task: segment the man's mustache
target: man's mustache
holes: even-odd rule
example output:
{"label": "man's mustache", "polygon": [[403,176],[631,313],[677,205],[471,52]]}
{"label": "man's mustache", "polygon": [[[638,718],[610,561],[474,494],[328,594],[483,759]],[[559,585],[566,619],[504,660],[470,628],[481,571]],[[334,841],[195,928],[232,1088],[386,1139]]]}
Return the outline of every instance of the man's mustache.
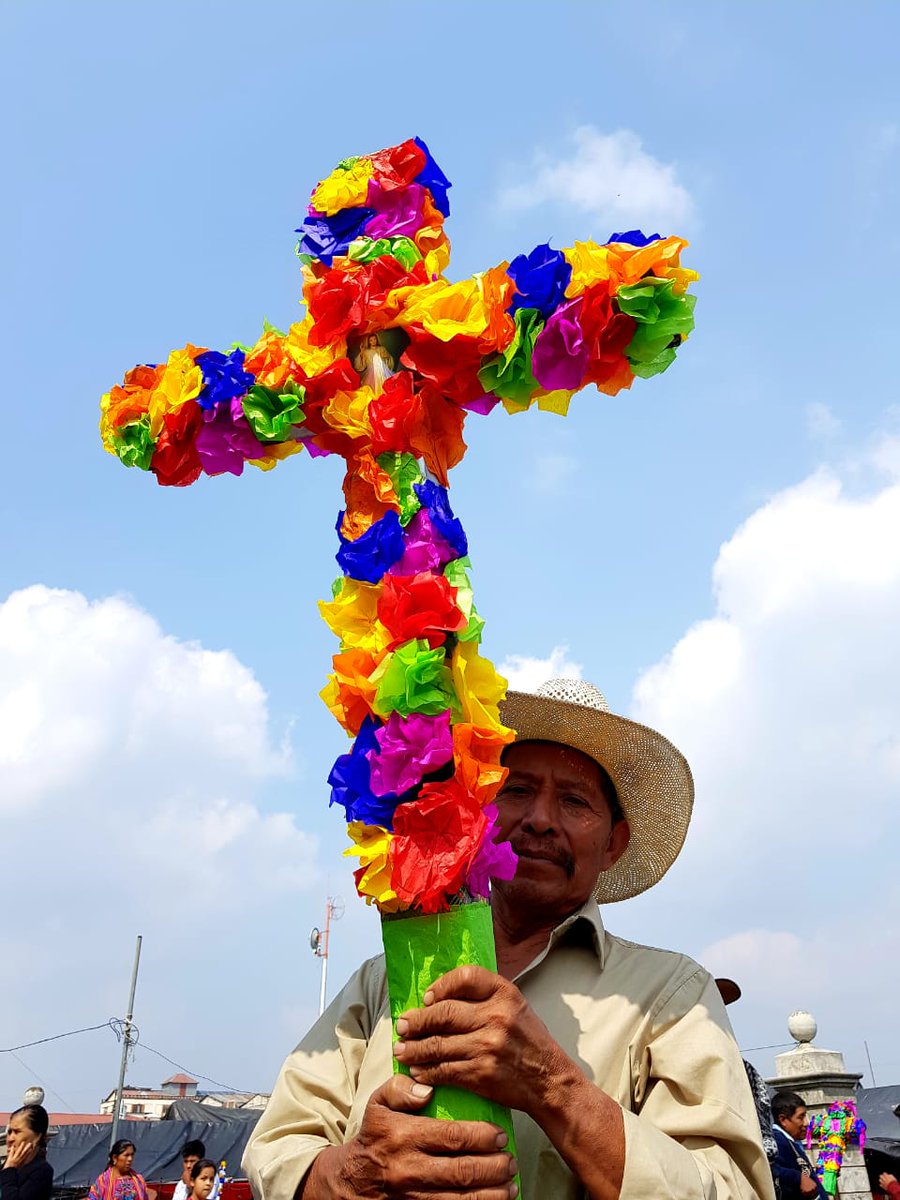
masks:
{"label": "man's mustache", "polygon": [[569,877],[574,876],[575,864],[574,857],[560,845],[552,841],[531,839],[520,837],[510,841],[512,848],[517,855],[521,855],[544,859],[561,866]]}

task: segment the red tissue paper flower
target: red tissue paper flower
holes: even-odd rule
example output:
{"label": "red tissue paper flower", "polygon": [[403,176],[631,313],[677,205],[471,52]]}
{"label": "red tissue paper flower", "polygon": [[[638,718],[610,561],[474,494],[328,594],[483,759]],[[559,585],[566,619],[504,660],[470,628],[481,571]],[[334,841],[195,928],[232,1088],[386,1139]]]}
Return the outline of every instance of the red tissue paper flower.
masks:
{"label": "red tissue paper flower", "polygon": [[457,589],[451,586],[444,576],[423,572],[412,576],[386,575],[383,582],[383,589],[378,602],[378,618],[392,636],[391,649],[406,642],[417,639],[427,639],[432,650],[444,643],[447,632],[458,632],[465,628],[468,619],[456,604]]}
{"label": "red tissue paper flower", "polygon": [[454,337],[451,342],[445,342],[427,333],[421,327],[415,326],[408,330],[410,341],[401,358],[401,362],[448,399],[458,404],[471,403],[484,395],[484,388],[477,377],[484,356],[476,338],[461,335]]}
{"label": "red tissue paper flower", "polygon": [[190,400],[164,415],[163,424],[149,468],[156,474],[159,485],[186,486],[198,479],[202,470],[199,454],[195,442],[196,436],[202,425],[202,410],[195,400]]}
{"label": "red tissue paper flower", "polygon": [[370,156],[374,169],[374,175],[384,191],[402,188],[413,182],[426,166],[427,159],[423,150],[415,143],[414,139],[409,139],[396,146],[388,148]]}
{"label": "red tissue paper flower", "polygon": [[415,801],[398,805],[394,815],[394,837],[391,844],[392,870],[392,887],[404,906],[416,905],[424,914],[447,910],[447,900],[460,891],[490,822],[476,799],[454,777],[447,781],[425,785]]}

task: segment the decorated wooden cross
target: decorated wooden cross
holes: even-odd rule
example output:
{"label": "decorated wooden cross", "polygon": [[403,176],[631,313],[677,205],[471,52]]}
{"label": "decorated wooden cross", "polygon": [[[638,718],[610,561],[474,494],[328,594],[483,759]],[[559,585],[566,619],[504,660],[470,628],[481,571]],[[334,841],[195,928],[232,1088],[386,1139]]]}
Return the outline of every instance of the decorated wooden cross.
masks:
{"label": "decorated wooden cross", "polygon": [[833,1196],[837,1194],[839,1177],[843,1163],[843,1159],[848,1143],[855,1141],[862,1152],[865,1148],[866,1124],[859,1116],[855,1103],[851,1100],[832,1103],[826,1111],[815,1115],[808,1124],[806,1136],[807,1151],[811,1151],[814,1143],[818,1144],[816,1172],[826,1193]]}
{"label": "decorated wooden cross", "polygon": [[[450,247],[443,229],[449,183],[419,138],[376,153],[346,159],[314,189],[299,241],[306,316],[284,332],[267,326],[255,344],[222,352],[188,344],[157,365],[136,366],[101,400],[103,444],[125,464],[153,472],[160,484],[184,486],[204,475],[241,474],[246,462],[266,470],[303,450],[312,457],[335,454],[345,459],[344,506],[338,519],[340,575],[320,612],[341,643],[322,698],[354,741],[330,771],[331,801],[346,812],[358,892],[381,910],[392,1015],[419,1004],[430,982],[454,966],[473,960],[496,970],[488,898],[490,878],[511,878],[516,860],[507,843],[494,843],[496,794],[504,777],[500,754],[513,735],[498,716],[506,684],[479,650],[483,624],[473,604],[466,534],[448,504],[449,471],[464,455],[463,427],[469,413],[485,414],[501,403],[509,413],[537,407],[565,415],[571,395],[590,384],[609,396],[667,368],[693,324],[692,272],[679,265],[684,239],[630,231],[558,252],[546,245],[456,284],[445,279]],[[512,1134],[508,1113],[466,1094],[438,1088],[430,1110],[436,1115],[496,1120]]]}

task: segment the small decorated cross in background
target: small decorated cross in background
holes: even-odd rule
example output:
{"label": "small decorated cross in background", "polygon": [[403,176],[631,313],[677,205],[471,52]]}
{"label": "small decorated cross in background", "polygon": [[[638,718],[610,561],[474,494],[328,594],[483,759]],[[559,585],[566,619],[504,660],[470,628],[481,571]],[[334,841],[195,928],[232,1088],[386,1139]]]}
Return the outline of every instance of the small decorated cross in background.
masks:
{"label": "small decorated cross in background", "polygon": [[843,1164],[843,1156],[848,1144],[853,1141],[857,1142],[861,1152],[865,1146],[866,1124],[859,1116],[854,1102],[849,1100],[832,1103],[824,1113],[819,1113],[809,1121],[806,1137],[808,1151],[815,1141],[819,1146],[816,1164],[816,1171],[826,1192],[831,1196],[837,1193],[838,1178]]}
{"label": "small decorated cross in background", "polygon": [[[483,624],[473,604],[466,533],[448,503],[449,472],[464,456],[463,430],[468,414],[487,414],[500,403],[511,413],[537,406],[564,415],[573,394],[591,384],[610,396],[666,369],[693,325],[692,272],[679,265],[685,240],[633,231],[559,251],[546,245],[456,284],[444,278],[451,251],[443,229],[449,184],[421,140],[414,139],[375,154],[346,159],[316,187],[299,233],[306,315],[285,333],[268,326],[255,344],[223,352],[187,345],[159,365],[134,367],[102,400],[103,444],[125,464],[153,472],[160,484],[184,486],[204,475],[241,474],[246,462],[266,470],[303,450],[313,457],[336,454],[346,461],[337,560],[342,572],[320,611],[341,644],[322,698],[354,741],[330,773],[331,799],[346,812],[358,891],[381,909],[393,1016],[417,1001],[437,975],[466,960],[496,967],[487,898],[490,878],[511,878],[516,860],[507,844],[494,844],[495,797],[504,776],[499,755],[514,735],[498,719],[506,684],[479,650]],[[459,1095],[433,1102],[436,1114],[509,1121]],[[391,953],[400,940],[413,954]],[[418,967],[434,958],[431,976]]]}

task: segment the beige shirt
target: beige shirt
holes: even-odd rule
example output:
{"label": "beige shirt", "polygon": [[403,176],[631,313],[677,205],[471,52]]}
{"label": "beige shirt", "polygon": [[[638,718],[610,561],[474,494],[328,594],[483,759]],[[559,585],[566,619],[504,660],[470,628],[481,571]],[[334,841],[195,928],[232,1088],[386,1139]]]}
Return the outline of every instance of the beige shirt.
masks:
{"label": "beige shirt", "polygon": [[[595,1084],[623,1106],[626,1148],[621,1200],[722,1200],[775,1197],[746,1074],[715,983],[708,973],[685,956],[628,942],[605,932],[596,903],[591,901],[554,931],[547,948],[515,980],[523,994],[561,1046]],[[285,1062],[268,1105],[249,1142],[242,1161],[258,1200],[291,1200],[318,1152],[330,1144],[342,1144],[358,1131],[368,1097],[392,1072],[391,1034],[383,958],[366,961]],[[585,1200],[587,1193],[540,1129],[528,1116],[515,1112],[514,1121],[524,1200]]]}

